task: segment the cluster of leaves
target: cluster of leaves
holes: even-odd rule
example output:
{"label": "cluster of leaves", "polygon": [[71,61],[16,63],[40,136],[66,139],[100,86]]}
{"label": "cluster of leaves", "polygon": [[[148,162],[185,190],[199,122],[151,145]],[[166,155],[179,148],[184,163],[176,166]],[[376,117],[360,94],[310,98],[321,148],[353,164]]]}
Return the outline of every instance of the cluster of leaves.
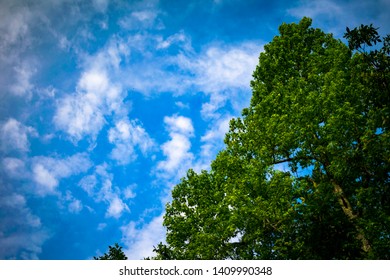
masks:
{"label": "cluster of leaves", "polygon": [[[164,224],[167,229],[166,244],[160,243],[155,249],[157,259],[390,259],[390,154],[389,111],[390,100],[389,81],[389,36],[381,40],[375,27],[363,25],[346,33],[349,46],[318,29],[311,27],[312,19],[304,18],[297,24],[284,24],[279,27],[280,35],[263,48],[251,84],[253,95],[249,107],[243,110],[242,118],[233,119],[225,139],[226,146],[212,163],[210,171],[203,171],[198,174],[191,170],[173,190],[171,203],[167,203]],[[363,44],[374,48],[369,51],[364,48]],[[382,42],[384,46],[380,49],[375,45]]]}
{"label": "cluster of leaves", "polygon": [[104,256],[94,257],[94,260],[127,260],[127,256],[125,254],[122,250],[122,247],[117,243],[115,243],[114,246],[109,246],[109,250],[108,253],[104,253]]}

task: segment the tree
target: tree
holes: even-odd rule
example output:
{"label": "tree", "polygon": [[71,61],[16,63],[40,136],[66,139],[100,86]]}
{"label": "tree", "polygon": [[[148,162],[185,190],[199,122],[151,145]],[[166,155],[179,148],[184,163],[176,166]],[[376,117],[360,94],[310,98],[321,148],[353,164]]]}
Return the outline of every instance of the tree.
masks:
{"label": "tree", "polygon": [[253,93],[249,107],[243,110],[241,118],[233,119],[225,139],[226,148],[220,152],[212,163],[210,171],[203,171],[199,174],[190,169],[186,176],[172,191],[172,202],[167,204],[163,223],[167,229],[166,244],[159,244],[155,250],[159,259],[390,259],[390,208],[389,59],[389,35],[384,40],[382,48],[378,49],[376,44],[382,42],[375,28],[363,25],[352,30],[348,29],[345,36],[349,42],[349,46],[318,29],[311,27],[312,19],[304,18],[297,24],[282,24],[279,29],[280,35],[275,37],[272,42],[265,46],[253,75],[251,85]]}
{"label": "tree", "polygon": [[117,243],[115,243],[114,246],[109,246],[109,252],[104,254],[103,256],[95,257],[94,256],[94,260],[127,260],[127,258],[123,251],[122,252],[122,247]]}

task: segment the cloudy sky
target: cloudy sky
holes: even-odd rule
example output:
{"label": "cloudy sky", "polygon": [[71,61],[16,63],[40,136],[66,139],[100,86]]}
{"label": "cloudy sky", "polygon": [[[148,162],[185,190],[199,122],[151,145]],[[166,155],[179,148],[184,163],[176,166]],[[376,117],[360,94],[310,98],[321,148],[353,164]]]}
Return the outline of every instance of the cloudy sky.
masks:
{"label": "cloudy sky", "polygon": [[108,246],[117,242],[122,245],[129,259],[140,259],[152,255],[153,246],[164,240],[162,221],[164,206],[170,199],[170,191],[190,167],[196,170],[207,169],[211,161],[223,146],[223,139],[231,118],[240,115],[242,109],[247,106],[251,96],[249,84],[263,46],[278,34],[278,26],[284,22],[297,22],[304,16],[313,17],[313,25],[341,39],[346,26],[354,27],[362,23],[378,26],[382,34],[390,33],[390,0],[320,0],[316,1],[222,0],[183,1],[163,0],[128,1],[122,0],[0,0],[0,259],[88,259],[106,252]]}

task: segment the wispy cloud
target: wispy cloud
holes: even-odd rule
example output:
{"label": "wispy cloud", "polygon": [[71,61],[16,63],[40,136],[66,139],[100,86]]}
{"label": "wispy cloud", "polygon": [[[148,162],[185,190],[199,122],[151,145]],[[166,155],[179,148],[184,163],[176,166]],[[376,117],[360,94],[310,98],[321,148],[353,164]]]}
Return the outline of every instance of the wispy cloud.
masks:
{"label": "wispy cloud", "polygon": [[9,177],[13,178],[24,179],[28,177],[28,175],[26,171],[26,163],[25,161],[18,158],[10,157],[6,157],[2,159],[2,167],[5,172]]}
{"label": "wispy cloud", "polygon": [[122,214],[122,212],[126,210],[129,211],[129,209],[127,205],[117,196],[114,195],[114,196],[110,198],[110,202],[109,207],[107,210],[107,216],[110,217],[119,218]]}
{"label": "wispy cloud", "polygon": [[326,15],[333,18],[339,17],[344,12],[341,6],[335,2],[331,0],[324,0],[312,1],[304,0],[299,2],[299,6],[288,10],[291,15],[298,17],[303,17],[305,16],[313,18],[320,16]]}
{"label": "wispy cloud", "polygon": [[361,24],[368,24],[372,23],[378,27],[386,33],[390,32],[390,16],[388,12],[390,6],[390,2],[386,0],[376,0],[374,6],[372,1],[345,1],[323,0],[314,1],[302,0],[296,3],[295,7],[287,10],[287,13],[299,19],[305,16],[310,17],[314,19],[314,25],[321,27],[325,32],[330,32],[339,37],[343,35],[347,26],[350,27],[355,27]]}
{"label": "wispy cloud", "polygon": [[[29,9],[25,7],[17,7],[17,8],[8,1],[3,1],[0,5],[0,16],[2,19],[0,22],[0,39],[1,37],[0,46],[0,55],[5,53],[10,47],[15,45],[19,45],[19,47],[24,47],[29,40],[27,37],[29,32],[30,23],[33,17],[33,15]],[[18,6],[18,4],[15,5]]]}
{"label": "wispy cloud", "polygon": [[15,193],[5,193],[4,194],[0,186],[0,211],[5,215],[2,215],[2,221],[0,224],[0,259],[11,258],[33,259],[37,259],[42,250],[41,248],[43,244],[49,237],[48,231],[42,228],[42,223],[39,217],[33,214],[31,210],[27,205],[26,199],[23,195]]}
{"label": "wispy cloud", "polygon": [[82,74],[78,87],[78,91],[73,95],[67,96],[59,101],[56,113],[54,117],[54,121],[58,128],[68,133],[73,140],[78,141],[85,136],[90,136],[95,139],[105,123],[105,115],[110,113],[111,111],[107,109],[107,102],[119,95],[119,89],[110,85],[106,72],[98,69],[92,69]]}
{"label": "wispy cloud", "polygon": [[53,119],[58,129],[62,130],[68,134],[75,143],[86,136],[94,140],[103,127],[107,122],[106,118],[112,114],[119,118],[123,118],[128,112],[128,107],[124,101],[126,94],[123,89],[121,81],[115,78],[121,61],[128,55],[129,50],[121,40],[113,38],[109,43],[94,55],[88,56],[83,60],[84,70],[81,74],[74,93],[62,97],[57,104],[57,109]]}
{"label": "wispy cloud", "polygon": [[[155,169],[155,175],[157,179],[157,183],[164,185],[164,190],[159,198],[161,206],[165,204],[170,199],[168,193],[171,188],[185,173],[192,165],[195,157],[191,150],[191,143],[190,139],[194,137],[194,129],[192,121],[190,118],[175,114],[171,116],[165,116],[164,119],[165,128],[169,135],[169,140],[164,143],[160,146],[162,152],[165,158],[157,163]],[[122,234],[122,241],[125,245],[125,252],[129,259],[140,259],[154,255],[153,251],[153,247],[165,240],[165,229],[162,224],[164,212],[160,212],[159,216],[152,218],[151,222],[145,223],[142,221],[135,222],[133,221],[121,228]]]}
{"label": "wispy cloud", "polygon": [[137,185],[133,184],[128,186],[123,190],[123,192],[124,198],[128,200],[131,199],[132,199],[136,197],[136,194],[134,190],[135,190],[136,186]]}
{"label": "wispy cloud", "polygon": [[81,200],[78,199],[73,196],[70,190],[68,190],[65,192],[65,196],[63,198],[64,203],[67,204],[67,208],[70,213],[77,214],[81,212],[83,208],[83,204]]}
{"label": "wispy cloud", "polygon": [[192,51],[192,47],[191,45],[190,38],[182,31],[179,32],[174,34],[165,39],[161,37],[157,37],[158,44],[157,45],[157,49],[166,49],[172,46],[180,46],[183,50],[188,51]]}
{"label": "wispy cloud", "polygon": [[119,21],[119,25],[123,28],[127,30],[134,30],[142,28],[151,28],[155,26],[157,17],[157,12],[152,10],[142,10],[133,12],[128,16],[124,18],[123,18]]}
{"label": "wispy cloud", "polygon": [[155,254],[153,251],[154,246],[161,242],[165,240],[165,229],[162,225],[163,221],[162,215],[153,218],[149,223],[146,223],[140,226],[135,222],[131,222],[128,224],[121,227],[122,235],[122,241],[124,244],[124,251],[129,260],[139,260],[148,257],[152,256]]}
{"label": "wispy cloud", "polygon": [[201,138],[201,143],[199,156],[198,156],[193,168],[196,172],[200,172],[202,170],[209,170],[211,161],[215,158],[215,156],[220,150],[224,148],[224,141],[225,136],[229,129],[229,123],[232,118],[229,114],[219,119],[214,121],[210,127]]}
{"label": "wispy cloud", "polygon": [[118,187],[113,185],[113,175],[108,172],[109,167],[107,164],[103,164],[97,166],[92,174],[84,177],[79,183],[79,186],[93,199],[98,203],[103,202],[107,205],[106,213],[106,217],[112,217],[117,219],[125,212],[129,212],[130,210],[127,204],[123,200],[122,198],[129,199],[127,191],[123,191]]}
{"label": "wispy cloud", "polygon": [[144,155],[154,147],[155,143],[150,137],[142,126],[135,120],[130,121],[127,119],[121,119],[115,123],[115,127],[111,128],[108,133],[108,139],[111,144],[115,145],[110,155],[112,159],[123,165],[133,161],[137,158],[137,154],[135,150],[137,147]]}
{"label": "wispy cloud", "polygon": [[[199,90],[210,96],[210,101],[203,104],[201,115],[206,119],[213,119],[221,117],[217,110],[226,105],[227,101],[234,107],[242,108],[243,104],[247,103],[250,97],[249,90],[249,86],[253,71],[258,62],[258,58],[261,47],[253,43],[244,43],[237,46],[214,46],[210,47],[203,52],[195,56],[191,55],[186,56],[182,54],[178,56],[178,65],[193,75],[192,84]],[[238,92],[241,97],[235,96]]]}
{"label": "wispy cloud", "polygon": [[92,2],[93,6],[97,9],[97,11],[104,13],[106,10],[109,4],[110,0],[93,0]]}
{"label": "wispy cloud", "polygon": [[0,125],[0,146],[2,150],[7,152],[11,151],[28,152],[30,147],[29,136],[37,136],[37,132],[33,127],[27,126],[16,120],[11,118],[5,122]]}
{"label": "wispy cloud", "polygon": [[144,1],[134,2],[128,5],[132,11],[129,15],[122,18],[118,21],[120,27],[126,30],[136,30],[161,29],[165,28],[162,22],[159,18],[160,11],[158,6],[159,2],[158,0],[150,0],[148,1]]}
{"label": "wispy cloud", "polygon": [[63,158],[46,157],[40,156],[32,158],[32,177],[33,181],[37,184],[36,192],[42,195],[52,194],[56,192],[56,189],[61,179],[70,177],[74,175],[86,172],[93,164],[85,153],[80,153],[69,157]]}
{"label": "wispy cloud", "polygon": [[36,70],[32,65],[25,62],[25,63],[15,66],[13,70],[14,70],[16,79],[15,83],[11,85],[10,89],[13,94],[24,97],[28,99],[30,99],[32,95],[33,85],[31,82],[31,79]]}
{"label": "wispy cloud", "polygon": [[203,52],[195,57],[194,56],[178,55],[178,63],[180,67],[187,70],[195,75],[194,84],[204,91],[207,92],[220,92],[232,87],[239,88],[248,88],[252,74],[258,62],[258,58],[261,46],[254,43],[244,43],[237,46],[212,46],[208,48]]}
{"label": "wispy cloud", "polygon": [[97,229],[99,231],[100,231],[104,230],[107,226],[107,224],[105,223],[99,223]]}
{"label": "wispy cloud", "polygon": [[194,136],[194,130],[191,119],[181,116],[176,115],[168,117],[167,115],[164,119],[166,129],[169,133],[170,139],[161,146],[162,151],[166,159],[158,163],[157,167],[158,177],[167,180],[177,179],[184,175],[186,171],[190,166],[195,156],[190,152],[191,146],[190,138]]}

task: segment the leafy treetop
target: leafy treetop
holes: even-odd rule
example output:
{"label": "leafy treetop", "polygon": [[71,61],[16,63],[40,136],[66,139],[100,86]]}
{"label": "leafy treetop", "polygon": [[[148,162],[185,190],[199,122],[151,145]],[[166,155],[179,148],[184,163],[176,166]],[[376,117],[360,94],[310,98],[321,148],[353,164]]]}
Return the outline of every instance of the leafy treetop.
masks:
{"label": "leafy treetop", "polygon": [[[389,107],[390,103],[389,78],[389,36],[381,40],[375,27],[363,25],[346,33],[349,46],[318,29],[311,27],[312,19],[304,18],[297,24],[282,24],[279,29],[280,33],[264,49],[259,58],[259,63],[254,72],[251,84],[253,94],[249,107],[243,110],[242,118],[233,119],[225,139],[226,146],[212,163],[210,171],[203,171],[197,175],[192,169],[172,191],[172,202],[167,204],[164,224],[167,229],[166,244],[160,243],[155,249],[157,254],[156,259],[339,259],[390,258],[390,158]],[[375,48],[368,51],[362,44]],[[382,49],[374,45],[383,42]]]}
{"label": "leafy treetop", "polygon": [[104,254],[103,256],[95,257],[94,256],[94,260],[127,260],[127,258],[123,251],[122,252],[122,247],[117,243],[115,243],[114,246],[109,246],[109,252]]}

